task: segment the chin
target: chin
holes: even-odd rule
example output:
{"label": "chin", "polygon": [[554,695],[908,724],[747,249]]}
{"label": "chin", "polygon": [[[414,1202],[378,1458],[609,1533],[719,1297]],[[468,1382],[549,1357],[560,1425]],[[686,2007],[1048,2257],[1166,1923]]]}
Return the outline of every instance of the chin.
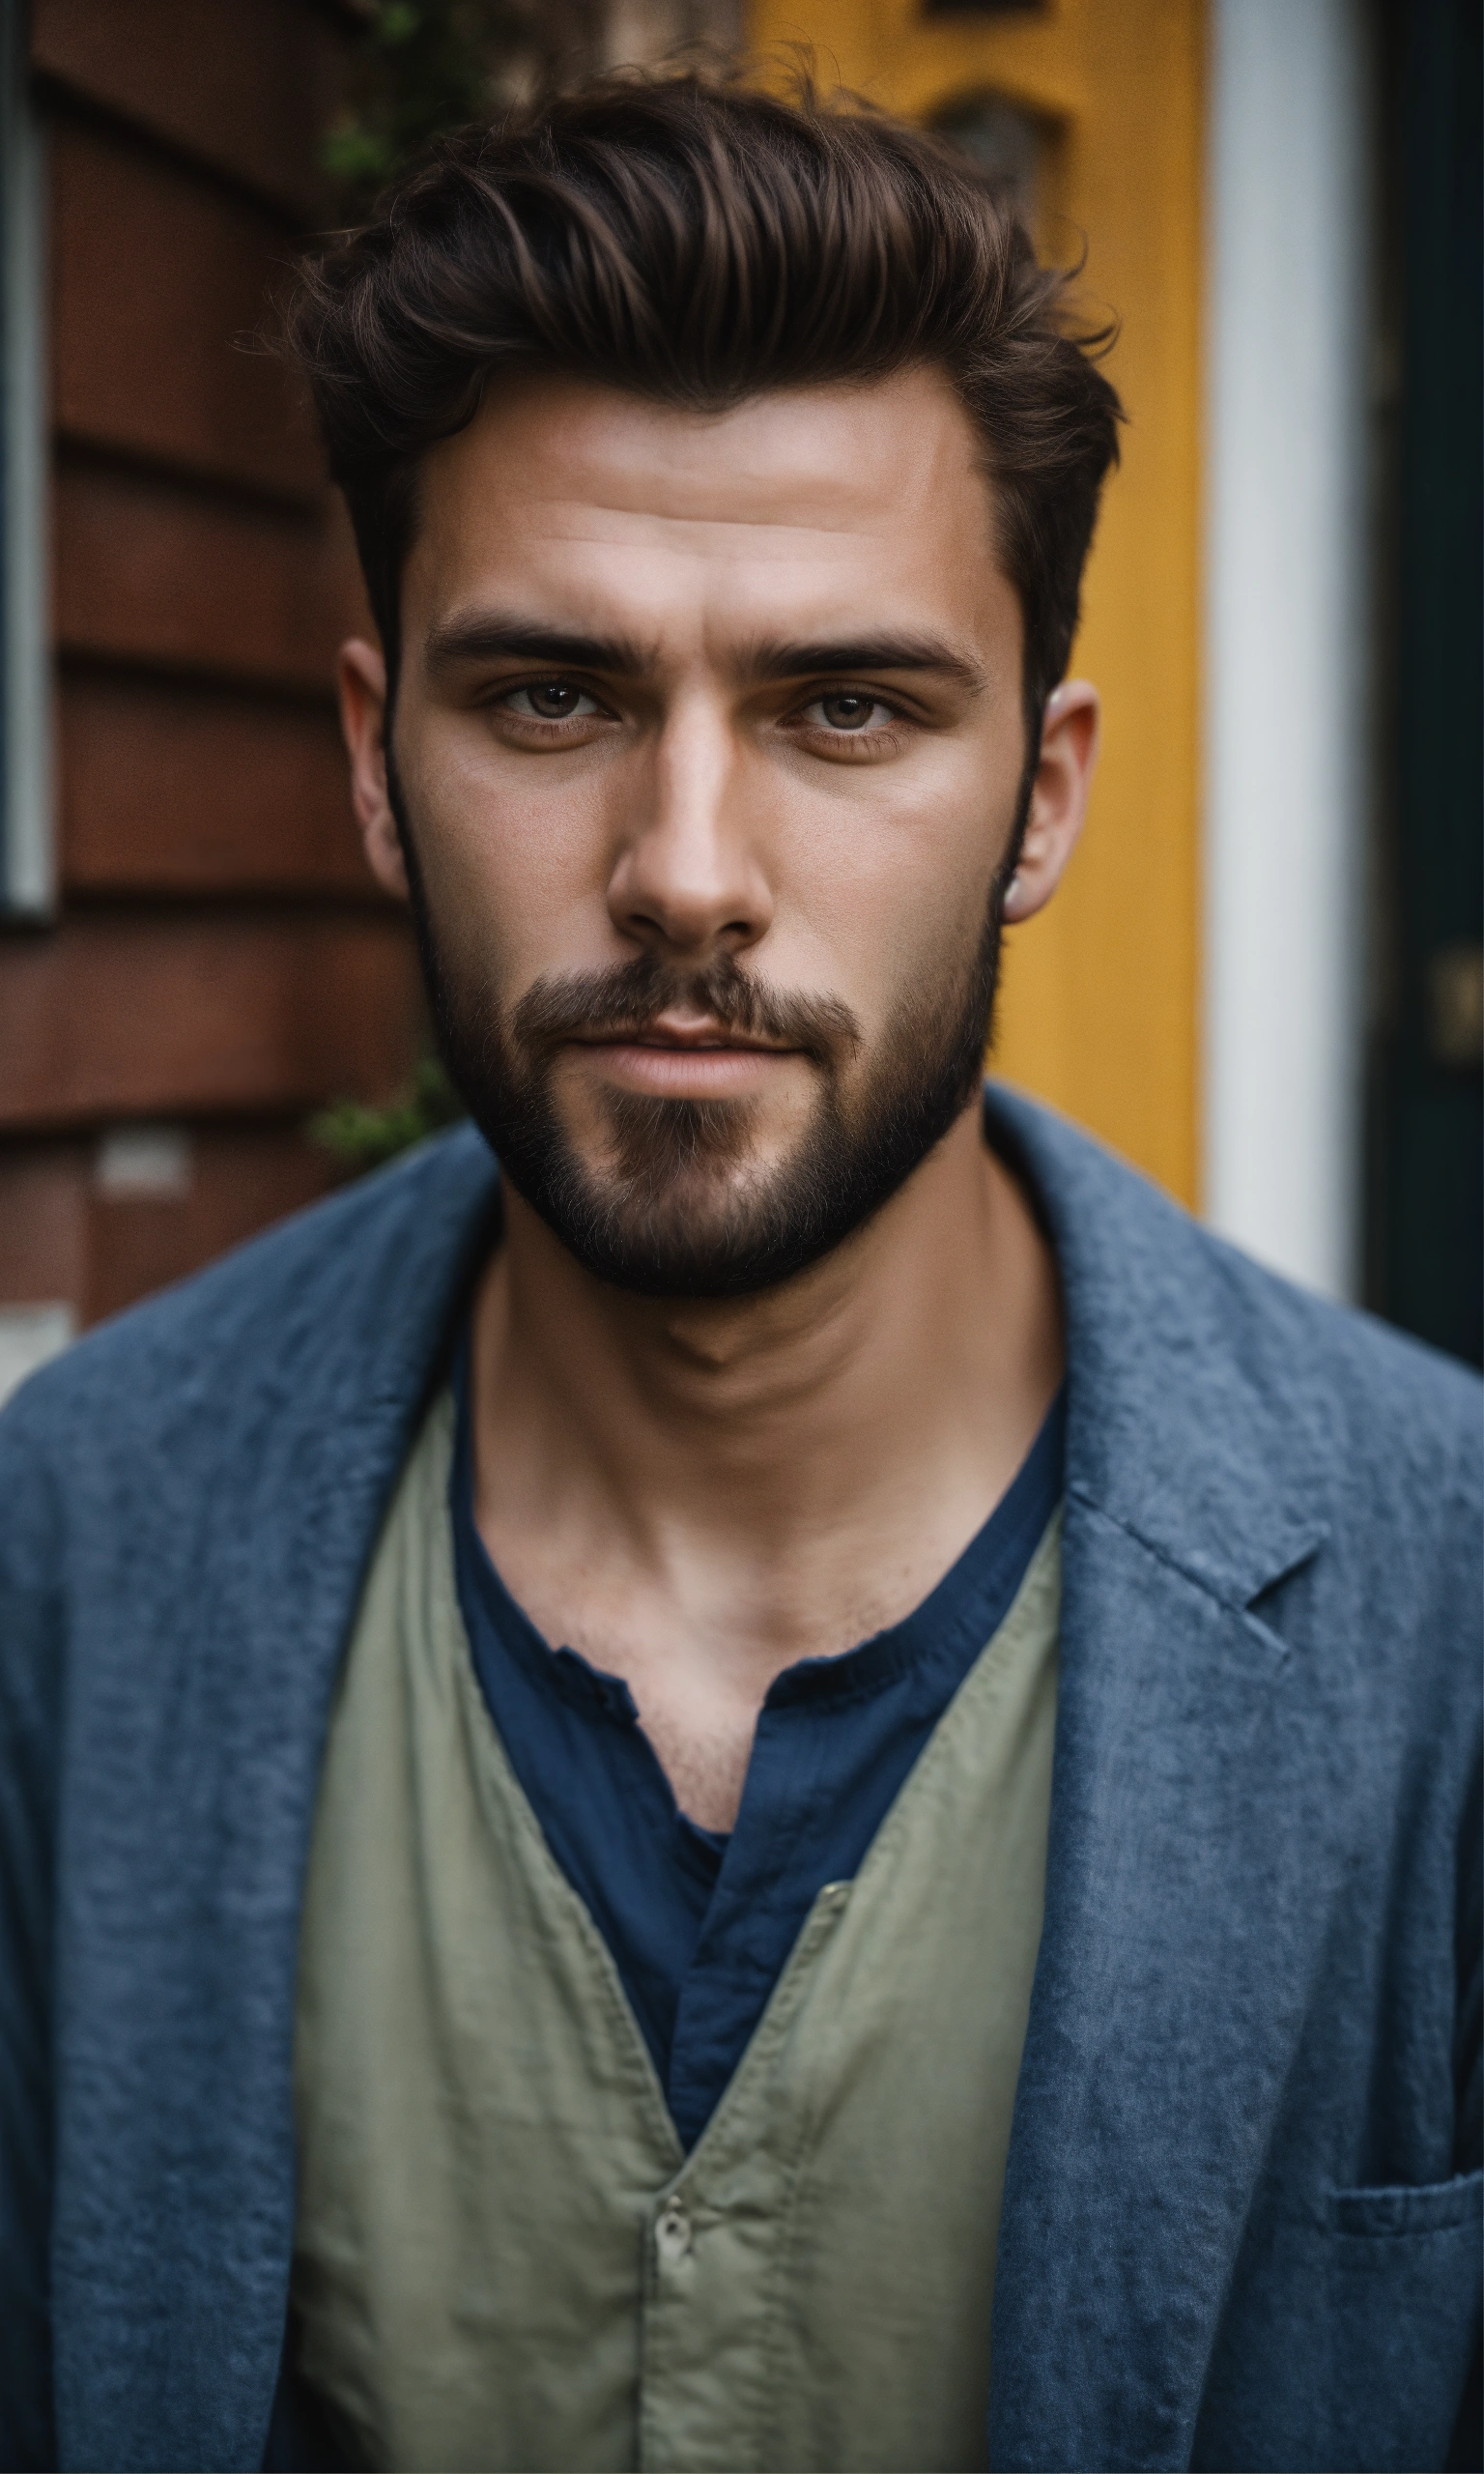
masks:
{"label": "chin", "polygon": [[709,1161],[693,1155],[677,1166],[672,1160],[636,1172],[631,1164],[616,1176],[610,1165],[575,1179],[543,1214],[567,1248],[599,1279],[636,1293],[693,1298],[737,1296],[773,1286],[800,1269],[797,1228],[781,1224],[773,1177],[736,1160]]}

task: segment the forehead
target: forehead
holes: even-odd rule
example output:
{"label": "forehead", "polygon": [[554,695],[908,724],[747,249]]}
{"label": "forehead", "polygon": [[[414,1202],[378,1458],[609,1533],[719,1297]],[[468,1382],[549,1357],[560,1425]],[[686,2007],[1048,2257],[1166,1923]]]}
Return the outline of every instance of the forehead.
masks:
{"label": "forehead", "polygon": [[860,624],[866,614],[994,634],[1019,618],[994,557],[992,498],[976,434],[945,377],[920,368],[876,383],[773,391],[720,415],[676,410],[579,381],[544,380],[494,387],[474,422],[428,455],[419,479],[417,527],[405,572],[404,620],[413,635],[495,593],[561,600],[561,615],[669,632],[816,622]]}

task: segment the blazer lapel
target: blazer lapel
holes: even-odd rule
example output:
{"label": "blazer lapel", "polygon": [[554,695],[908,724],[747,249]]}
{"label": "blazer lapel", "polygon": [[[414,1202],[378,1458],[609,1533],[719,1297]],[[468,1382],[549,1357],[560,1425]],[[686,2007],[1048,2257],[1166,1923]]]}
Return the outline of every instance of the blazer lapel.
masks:
{"label": "blazer lapel", "polygon": [[482,1142],[465,1131],[299,1221],[90,1341],[74,1362],[87,1450],[71,1472],[73,1555],[67,1766],[57,1884],[57,2148],[51,2263],[56,2393],[63,2465],[260,2465],[283,2335],[295,2207],[291,2063],[301,1888],[328,1710],[366,1560],[419,1408],[490,1223],[496,1170]]}
{"label": "blazer lapel", "polygon": [[1009,2156],[995,2297],[989,2461],[998,2467],[1157,2467],[1188,2464],[1206,2363],[1298,2028],[1324,1901],[1304,1896],[1304,1856],[1322,1772],[1286,1648],[1250,1603],[1323,1547],[1315,1445],[1278,1350],[1270,1363],[1242,1310],[1252,1273],[1223,1281],[1223,1256],[1171,1205],[1053,1121],[998,1092],[990,1098],[990,1131],[1018,1154],[1045,1208],[1063,1274],[1069,1338],[1069,1437],[1058,1720],[1044,1922]]}

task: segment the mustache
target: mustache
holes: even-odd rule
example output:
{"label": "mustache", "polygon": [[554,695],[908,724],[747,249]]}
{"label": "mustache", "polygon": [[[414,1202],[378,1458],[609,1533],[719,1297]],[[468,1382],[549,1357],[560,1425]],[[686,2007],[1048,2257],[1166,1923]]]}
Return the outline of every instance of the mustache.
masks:
{"label": "mustache", "polygon": [[647,954],[603,970],[548,975],[538,979],[519,1001],[509,1021],[515,1043],[528,1053],[550,1053],[572,1037],[618,1038],[640,1032],[665,1011],[699,1012],[712,1018],[722,1029],[799,1050],[819,1066],[830,1066],[860,1047],[864,1034],[858,1018],[842,999],[782,991],[742,968],[725,952],[701,968],[688,969]]}

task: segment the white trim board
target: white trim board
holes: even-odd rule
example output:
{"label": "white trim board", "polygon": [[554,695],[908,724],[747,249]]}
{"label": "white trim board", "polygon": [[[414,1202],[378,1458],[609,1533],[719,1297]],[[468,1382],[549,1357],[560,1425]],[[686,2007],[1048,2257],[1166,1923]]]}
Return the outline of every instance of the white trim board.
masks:
{"label": "white trim board", "polygon": [[0,0],[0,915],[46,918],[56,900],[52,809],[51,702],[47,572],[47,422],[44,309],[44,149],[30,95],[26,44],[26,10],[19,0]]}
{"label": "white trim board", "polygon": [[1204,1028],[1204,1202],[1212,1223],[1278,1269],[1331,1295],[1354,1295],[1358,1279],[1361,992],[1369,770],[1366,711],[1370,635],[1367,456],[1369,217],[1363,0],[1213,0],[1208,179]]}

